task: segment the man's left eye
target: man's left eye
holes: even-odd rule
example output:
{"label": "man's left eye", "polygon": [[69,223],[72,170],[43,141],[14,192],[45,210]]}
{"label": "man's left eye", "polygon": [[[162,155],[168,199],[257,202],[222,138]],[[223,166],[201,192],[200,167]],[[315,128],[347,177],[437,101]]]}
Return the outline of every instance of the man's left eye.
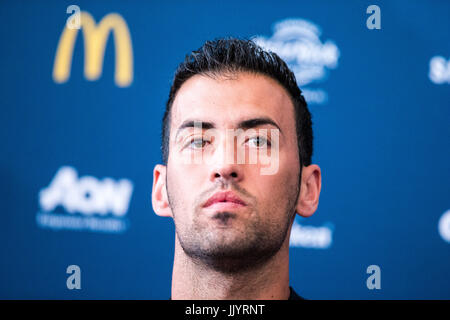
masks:
{"label": "man's left eye", "polygon": [[254,144],[251,146],[258,147],[270,146],[270,141],[264,137],[258,136],[259,137],[254,137],[249,139],[248,141],[252,141],[249,143]]}

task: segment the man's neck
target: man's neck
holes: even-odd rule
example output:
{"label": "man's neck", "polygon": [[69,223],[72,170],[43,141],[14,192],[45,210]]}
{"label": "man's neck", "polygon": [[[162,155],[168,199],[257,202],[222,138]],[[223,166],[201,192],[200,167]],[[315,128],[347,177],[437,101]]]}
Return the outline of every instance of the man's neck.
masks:
{"label": "man's neck", "polygon": [[213,269],[204,264],[194,261],[185,254],[178,241],[176,241],[173,273],[172,280],[172,294],[171,299],[198,300],[271,300],[271,299],[280,300],[288,299],[290,293],[289,284],[289,253],[288,241],[284,243],[280,250],[271,259],[255,268],[235,273],[223,273]]}

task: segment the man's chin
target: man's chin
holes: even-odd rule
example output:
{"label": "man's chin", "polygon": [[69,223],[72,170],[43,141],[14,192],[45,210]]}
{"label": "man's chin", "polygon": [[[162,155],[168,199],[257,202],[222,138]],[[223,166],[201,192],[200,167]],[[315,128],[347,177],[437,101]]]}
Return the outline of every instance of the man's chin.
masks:
{"label": "man's chin", "polygon": [[268,260],[268,257],[261,255],[252,255],[253,250],[241,248],[243,250],[236,250],[236,247],[226,247],[222,245],[218,248],[204,252],[198,253],[191,257],[204,266],[221,273],[241,273],[251,269],[254,270],[257,266],[262,264]]}
{"label": "man's chin", "polygon": [[[275,248],[268,249],[264,250],[257,241],[249,242],[248,239],[243,239],[234,235],[232,230],[221,230],[222,234],[213,238],[208,238],[207,242],[197,246],[183,247],[184,253],[195,261],[209,268],[222,273],[231,273],[244,272],[250,268],[255,268],[270,259],[276,252]],[[229,231],[231,234],[225,234]]]}
{"label": "man's chin", "polygon": [[236,222],[230,222],[225,225],[221,224],[213,224],[208,226],[208,229],[203,232],[202,241],[205,246],[206,247],[211,250],[222,252],[229,252],[238,251],[236,252],[246,251],[245,248],[249,247],[250,249],[260,242],[256,239],[251,237],[242,230],[246,227],[241,226]]}

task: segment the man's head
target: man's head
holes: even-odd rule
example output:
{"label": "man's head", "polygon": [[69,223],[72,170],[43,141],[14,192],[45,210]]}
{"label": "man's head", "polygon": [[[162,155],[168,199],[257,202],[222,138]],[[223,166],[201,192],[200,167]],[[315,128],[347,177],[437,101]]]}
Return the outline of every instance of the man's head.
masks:
{"label": "man's head", "polygon": [[[303,216],[311,216],[317,207],[320,190],[320,169],[315,165],[311,165],[312,145],[312,131],[310,114],[294,76],[285,63],[276,54],[265,51],[249,40],[225,39],[205,43],[199,50],[192,52],[178,68],[170,92],[163,121],[162,146],[164,166],[158,165],[154,169],[153,208],[158,215],[172,217],[175,223],[177,240],[185,253],[193,259],[205,263],[222,272],[235,272],[267,261],[288,243],[288,235],[296,212]],[[278,170],[272,175],[261,175],[262,161],[238,163],[226,161],[229,152],[233,153],[231,159],[242,153],[247,161],[252,154],[262,159],[260,143],[269,145],[276,136],[270,134],[274,129],[278,134],[277,151]],[[252,130],[248,136],[238,134],[237,143],[231,149],[227,148],[228,139],[227,130],[239,128]],[[207,205],[210,198],[219,192],[226,203]],[[240,205],[231,203],[233,197],[223,196],[226,191],[243,201]],[[200,154],[205,161],[199,163],[186,160]],[[199,131],[192,127],[193,121],[203,122],[203,128]],[[270,133],[261,139],[260,132],[264,131]],[[209,135],[206,129],[214,129],[214,135]]]}
{"label": "man's head", "polygon": [[166,105],[166,109],[163,118],[161,151],[163,163],[167,165],[170,148],[171,111],[176,95],[183,84],[190,78],[196,75],[203,75],[212,77],[220,75],[225,76],[245,72],[255,73],[268,76],[278,82],[288,93],[293,102],[299,158],[303,166],[310,165],[313,152],[313,136],[311,116],[304,98],[296,82],[295,76],[284,61],[276,53],[265,51],[251,40],[229,39],[221,39],[214,41],[208,41],[199,49],[186,56],[185,60],[177,68]]}

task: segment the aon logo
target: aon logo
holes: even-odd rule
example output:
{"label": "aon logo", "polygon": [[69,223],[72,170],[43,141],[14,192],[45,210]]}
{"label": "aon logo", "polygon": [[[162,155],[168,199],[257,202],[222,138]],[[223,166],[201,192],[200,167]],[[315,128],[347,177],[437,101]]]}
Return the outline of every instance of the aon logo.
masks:
{"label": "aon logo", "polygon": [[111,213],[116,216],[123,216],[127,212],[133,188],[132,183],[126,179],[122,179],[117,182],[110,178],[105,178],[101,181],[91,176],[86,176],[78,178],[77,171],[72,167],[66,166],[59,169],[49,186],[39,192],[39,199],[41,208],[45,211],[52,211],[60,204],[67,212],[72,213],[77,212],[87,215],[95,214],[104,215]]}

